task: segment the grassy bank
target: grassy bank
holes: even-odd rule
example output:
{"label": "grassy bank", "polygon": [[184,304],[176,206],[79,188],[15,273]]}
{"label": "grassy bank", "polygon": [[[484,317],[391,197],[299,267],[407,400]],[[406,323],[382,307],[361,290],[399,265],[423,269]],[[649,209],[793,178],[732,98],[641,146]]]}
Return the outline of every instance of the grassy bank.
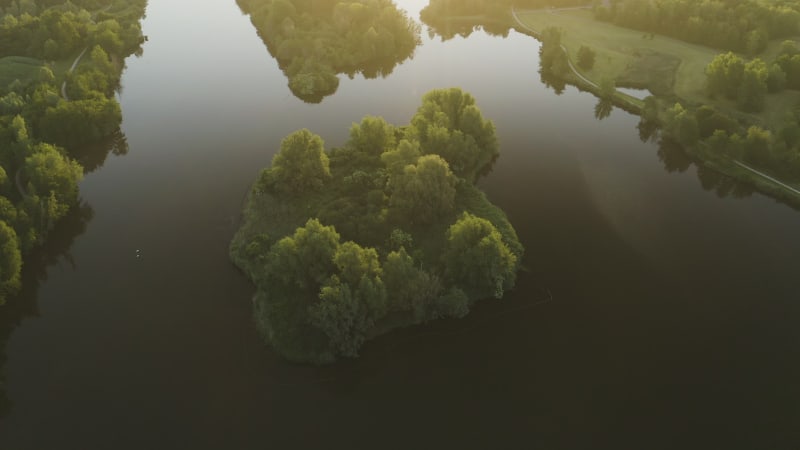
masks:
{"label": "grassy bank", "polygon": [[0,59],[0,85],[7,86],[16,80],[18,80],[24,84],[36,81],[40,68],[45,64],[38,59],[18,56],[7,56]]}
{"label": "grassy bank", "polygon": [[[595,20],[590,10],[535,10],[516,12],[517,20],[529,31],[541,31],[549,27],[563,29],[562,44],[574,68],[580,46],[589,46],[596,54],[594,66],[589,70],[581,70],[582,78],[570,73],[565,81],[597,94],[596,86],[604,80],[614,80],[617,86],[649,89],[666,107],[680,101],[685,106],[709,105],[744,124],[770,129],[772,124],[781,123],[787,113],[800,103],[800,92],[788,90],[766,96],[766,105],[762,112],[751,114],[738,110],[735,102],[721,97],[713,99],[707,95],[705,69],[719,52],[713,49],[688,43],[664,36],[648,34]],[[800,195],[740,166],[731,158],[712,154],[702,143],[686,150],[688,154],[705,166],[755,187],[759,191],[795,206],[800,206]],[[617,91],[613,103],[631,112],[640,113],[642,102]],[[764,61],[772,61],[777,53],[779,42],[772,42],[760,56]],[[786,184],[797,188],[797,183],[782,181]],[[771,176],[768,171],[758,167],[754,168]]]}

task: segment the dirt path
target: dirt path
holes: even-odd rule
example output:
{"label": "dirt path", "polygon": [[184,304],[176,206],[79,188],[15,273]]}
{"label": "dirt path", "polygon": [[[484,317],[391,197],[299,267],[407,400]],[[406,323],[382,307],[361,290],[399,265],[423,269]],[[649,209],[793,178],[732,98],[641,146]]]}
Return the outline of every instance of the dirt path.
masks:
{"label": "dirt path", "polygon": [[800,191],[776,179],[753,168],[735,159],[734,162],[741,167],[746,169],[784,188],[789,190],[794,193],[800,195]]}
{"label": "dirt path", "polygon": [[[67,72],[68,75],[73,72],[88,49],[87,46],[77,57]],[[62,84],[61,88],[61,92],[62,96],[65,100],[70,101],[66,92],[66,79]]]}
{"label": "dirt path", "polygon": [[[560,46],[566,57],[569,67],[576,77],[596,89],[600,89],[599,85],[588,79],[581,74],[573,64],[570,58],[566,47],[562,43]],[[540,32],[526,25],[520,20],[514,7],[512,7],[511,12],[517,24],[521,27],[533,33],[537,36],[539,36]],[[585,9],[588,7],[577,7],[573,8],[564,8],[552,11],[575,9]]]}

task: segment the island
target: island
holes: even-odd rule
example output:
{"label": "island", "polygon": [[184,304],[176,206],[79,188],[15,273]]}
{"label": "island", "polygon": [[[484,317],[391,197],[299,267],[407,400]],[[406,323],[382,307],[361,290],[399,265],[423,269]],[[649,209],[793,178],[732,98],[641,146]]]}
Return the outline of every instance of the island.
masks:
{"label": "island", "polygon": [[255,320],[266,341],[280,354],[293,362],[328,363],[340,357],[355,357],[366,340],[399,327],[436,319],[463,317],[479,298],[501,298],[514,284],[524,250],[503,211],[490,203],[474,182],[490,168],[500,153],[493,123],[483,117],[472,96],[457,88],[430,91],[407,126],[395,127],[379,117],[367,117],[350,128],[349,139],[342,147],[326,150],[322,139],[305,128],[285,137],[270,167],[263,170],[247,196],[242,225],[231,242],[230,256],[258,288],[253,300]]}

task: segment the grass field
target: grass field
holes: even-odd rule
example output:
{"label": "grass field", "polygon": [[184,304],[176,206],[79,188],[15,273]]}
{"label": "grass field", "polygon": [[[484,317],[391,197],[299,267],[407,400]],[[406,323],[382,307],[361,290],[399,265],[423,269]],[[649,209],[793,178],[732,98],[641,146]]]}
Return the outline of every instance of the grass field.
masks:
{"label": "grass field", "polygon": [[43,65],[42,61],[32,58],[14,56],[0,57],[0,86],[7,86],[17,79],[22,83],[26,83],[35,79],[38,73],[39,68]]}
{"label": "grass field", "polygon": [[[737,110],[735,102],[720,98],[711,99],[706,95],[705,82],[705,68],[721,50],[691,44],[667,37],[656,35],[651,38],[640,32],[594,20],[592,12],[587,10],[550,11],[546,10],[516,12],[520,20],[530,27],[539,31],[551,26],[562,28],[566,32],[563,41],[572,61],[576,61],[579,48],[583,45],[591,47],[597,54],[595,65],[591,70],[583,71],[583,75],[598,84],[604,79],[614,79],[618,85],[647,88],[659,96],[673,94],[688,103],[712,105],[735,116],[748,116],[752,121],[765,127],[783,121],[786,113],[791,111],[800,101],[800,91],[787,91],[767,96],[765,109],[759,114],[745,114]],[[775,59],[780,43],[774,40],[760,56],[766,63]],[[665,82],[672,85],[671,92],[663,92],[659,85]]]}
{"label": "grass field", "polygon": [[583,72],[585,76],[598,83],[604,79],[615,79],[620,85],[631,84],[646,87],[660,94],[667,94],[656,84],[663,83],[672,84],[672,90],[679,98],[694,99],[705,96],[704,87],[705,80],[704,69],[718,52],[712,49],[687,43],[670,38],[656,35],[651,38],[642,33],[595,20],[591,11],[581,10],[557,11],[539,10],[518,13],[520,20],[533,29],[540,30],[552,26],[562,28],[565,32],[563,43],[567,48],[571,59],[576,62],[579,48],[583,45],[591,47],[597,54],[595,65],[591,70]]}

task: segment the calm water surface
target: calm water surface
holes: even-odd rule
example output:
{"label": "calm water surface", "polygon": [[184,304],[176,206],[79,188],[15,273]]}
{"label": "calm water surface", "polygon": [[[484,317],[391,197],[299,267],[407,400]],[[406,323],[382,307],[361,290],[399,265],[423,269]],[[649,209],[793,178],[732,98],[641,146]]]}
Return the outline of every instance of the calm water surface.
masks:
{"label": "calm water surface", "polygon": [[[478,33],[444,42],[425,37],[415,56],[383,80],[343,79],[337,93],[317,105],[306,105],[290,94],[285,77],[233,0],[151,0],[144,28],[149,38],[142,57],[129,59],[121,97],[129,154],[110,157],[82,183],[81,193],[93,216],[69,220],[38,263],[29,263],[26,295],[0,313],[6,342],[5,385],[11,404],[0,421],[0,449],[158,449],[345,448],[790,449],[800,446],[800,213],[762,196],[723,198],[705,189],[714,179],[685,164],[673,172],[674,158],[637,138],[637,118],[619,110],[603,121],[594,120],[595,97],[569,88],[560,96],[539,83],[536,40],[512,32],[506,39]],[[495,120],[502,146],[500,161],[480,186],[507,212],[527,250],[517,289],[501,301],[485,301],[465,320],[440,322],[393,333],[367,345],[360,359],[322,368],[289,365],[263,346],[251,322],[251,284],[228,262],[227,249],[245,193],[261,167],[268,165],[283,135],[307,126],[332,146],[344,143],[349,125],[368,113],[406,124],[427,90],[458,85],[474,94],[485,116]],[[416,18],[425,0],[399,1]],[[538,304],[545,290],[552,292],[553,302]]]}

